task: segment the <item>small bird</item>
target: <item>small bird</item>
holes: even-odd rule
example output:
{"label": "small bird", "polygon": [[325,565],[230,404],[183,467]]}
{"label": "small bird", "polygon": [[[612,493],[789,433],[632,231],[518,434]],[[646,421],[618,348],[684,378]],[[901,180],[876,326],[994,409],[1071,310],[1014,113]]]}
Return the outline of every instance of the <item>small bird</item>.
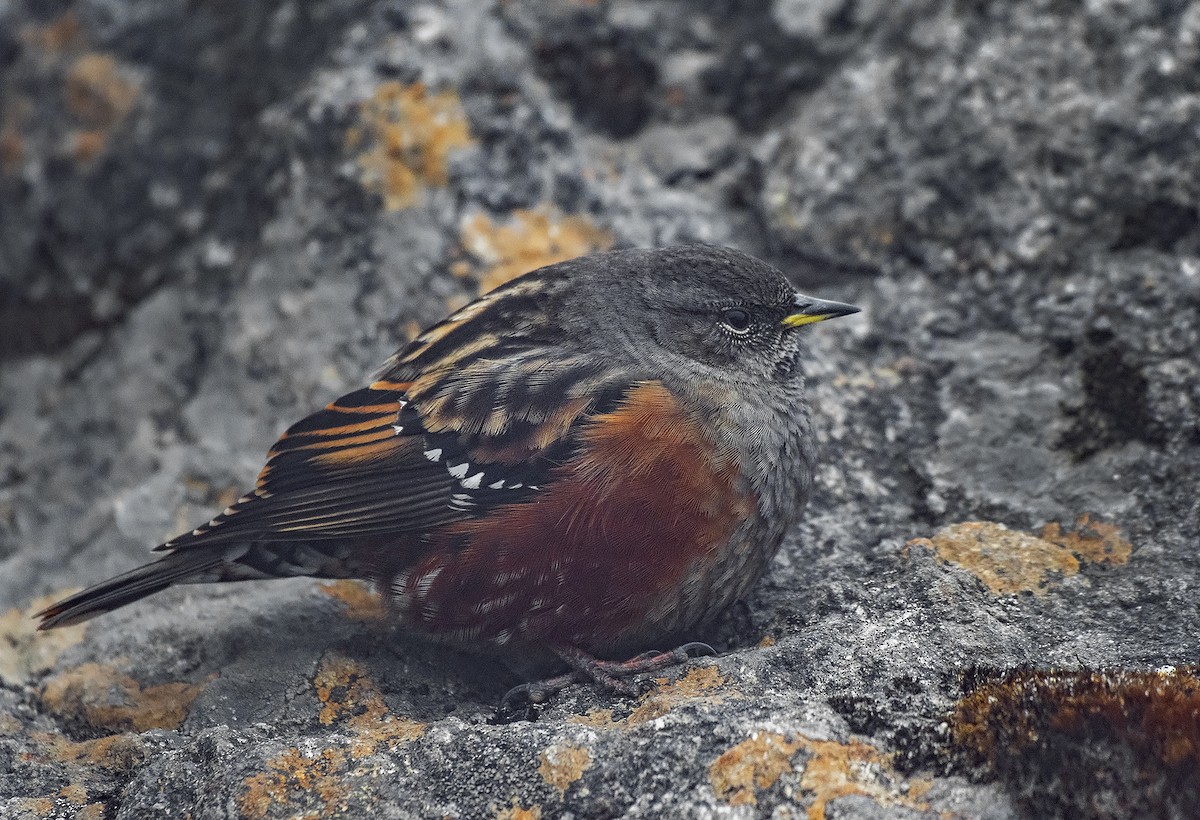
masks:
{"label": "small bird", "polygon": [[574,681],[592,681],[627,694],[628,676],[682,662],[703,643],[625,658],[657,641],[685,634],[715,617],[758,580],[808,500],[816,447],[802,377],[804,325],[857,312],[854,306],[796,294],[779,271],[750,255],[724,247],[688,245],[594,254],[532,271],[478,298],[425,331],[386,362],[377,379],[291,426],[273,446],[255,488],[207,523],[156,548],[164,557],[71,596],[39,612],[42,629],[77,623],[180,583],[206,583],[301,576],[370,579],[406,629],[465,647],[548,650],[571,671],[509,692],[538,702]]}

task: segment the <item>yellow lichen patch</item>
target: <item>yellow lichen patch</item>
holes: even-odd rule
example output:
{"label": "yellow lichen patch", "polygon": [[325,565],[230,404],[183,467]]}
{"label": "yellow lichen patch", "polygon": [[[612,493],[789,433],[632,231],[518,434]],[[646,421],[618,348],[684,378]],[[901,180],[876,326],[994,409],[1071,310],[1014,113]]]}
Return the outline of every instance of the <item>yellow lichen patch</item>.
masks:
{"label": "yellow lichen patch", "polygon": [[718,797],[733,805],[757,805],[757,791],[772,787],[782,774],[792,772],[791,758],[801,746],[800,741],[790,740],[778,733],[757,733],[726,751],[709,766],[710,783]]}
{"label": "yellow lichen patch", "polygon": [[42,704],[51,711],[64,716],[83,720],[95,727],[119,731],[145,731],[156,728],[175,729],[182,724],[193,701],[215,676],[197,684],[171,683],[143,688],[135,679],[111,666],[94,663],[87,663],[51,676],[44,684],[41,694]]}
{"label": "yellow lichen patch", "polygon": [[628,728],[659,718],[685,702],[719,703],[728,698],[741,698],[741,693],[735,690],[725,690],[716,694],[726,683],[717,666],[712,665],[692,668],[683,677],[671,684],[666,678],[656,679],[657,688],[642,696],[638,706],[625,718],[614,718],[612,709],[591,710],[585,715],[568,718],[572,722],[601,729]]}
{"label": "yellow lichen patch", "polygon": [[586,747],[565,743],[556,743],[541,752],[539,756],[540,762],[538,771],[544,781],[558,790],[561,794],[565,793],[569,786],[579,780],[591,764],[591,753]]}
{"label": "yellow lichen patch", "polygon": [[444,186],[448,180],[448,156],[452,150],[470,145],[472,141],[466,117],[457,94],[450,90],[430,94],[422,83],[407,85],[392,80],[380,85],[371,99],[362,104],[359,123],[347,132],[347,144],[351,150],[362,150],[358,157],[364,187],[382,196],[386,210],[397,210],[415,204],[425,186]]}
{"label": "yellow lichen patch", "polygon": [[72,820],[103,820],[107,812],[107,804],[100,802],[96,802],[84,806],[73,816]]}
{"label": "yellow lichen patch", "polygon": [[[111,792],[113,783],[145,760],[145,749],[139,735],[126,734],[76,742],[55,731],[26,732],[19,722],[0,721],[0,733],[17,747],[11,758],[17,779],[22,778],[22,772],[39,771],[45,773],[37,780],[63,783],[52,794],[28,795],[23,804],[6,804],[11,813],[0,812],[4,818],[45,817],[68,817],[86,820],[99,820],[105,815],[106,803],[92,800],[91,793],[97,791]],[[50,806],[46,810],[30,815],[29,806]],[[24,810],[11,814],[20,805]]]}
{"label": "yellow lichen patch", "polygon": [[1079,571],[1079,562],[1070,551],[1062,546],[1026,533],[1009,529],[1001,524],[990,522],[965,522],[946,527],[929,539],[919,539],[909,542],[910,546],[925,546],[935,551],[940,558],[963,568],[975,575],[996,595],[1010,595],[1025,591],[1042,593],[1052,574],[1073,575]]}
{"label": "yellow lichen patch", "polygon": [[71,154],[77,165],[89,165],[102,153],[107,143],[107,134],[101,130],[85,130],[73,133],[71,144]]}
{"label": "yellow lichen patch", "polygon": [[390,746],[420,737],[427,727],[423,724],[391,714],[380,692],[361,664],[332,652],[323,659],[313,680],[317,695],[322,705],[318,720],[325,726],[339,724],[352,731],[351,757],[358,759],[372,754],[382,745]]}
{"label": "yellow lichen patch", "polygon": [[391,714],[381,694],[360,663],[336,654],[328,654],[322,661],[312,682],[321,706],[317,718],[322,725],[347,729],[350,735],[348,747],[330,746],[318,753],[306,753],[297,748],[289,748],[267,761],[265,771],[247,778],[236,801],[243,815],[254,820],[264,817],[274,804],[288,806],[288,816],[303,816],[302,808],[323,817],[337,810],[349,791],[347,778],[363,772],[363,765],[354,762],[374,753],[384,746],[388,747],[417,738],[425,731],[425,725]]}
{"label": "yellow lichen patch", "polygon": [[343,604],[345,616],[359,620],[370,621],[383,619],[387,612],[382,599],[364,582],[346,579],[333,581],[321,584],[319,590]]}
{"label": "yellow lichen patch", "polygon": [[88,795],[87,790],[84,786],[78,783],[71,783],[61,788],[59,792],[60,797],[75,805],[82,805],[86,803]]}
{"label": "yellow lichen patch", "polygon": [[864,795],[886,805],[902,805],[920,810],[928,809],[919,799],[931,788],[931,782],[922,780],[903,781],[895,775],[886,756],[873,746],[855,741],[847,743],[813,739],[800,735],[792,737],[772,732],[759,732],[726,751],[709,768],[710,782],[717,796],[733,805],[756,805],[761,791],[771,788],[783,775],[794,772],[792,759],[801,749],[809,755],[799,782],[801,789],[814,795],[807,809],[808,820],[823,820],[829,801],[849,795]]}
{"label": "yellow lichen patch", "polygon": [[930,538],[910,541],[907,546],[922,546],[933,550],[940,558],[963,568],[975,575],[996,595],[1010,595],[1025,591],[1043,594],[1053,578],[1076,575],[1083,561],[1123,564],[1128,560],[1132,546],[1122,539],[1115,526],[1092,521],[1085,515],[1078,520],[1075,530],[1064,532],[1058,523],[1047,525],[1040,536],[1014,530],[993,522],[964,522],[946,527]]}
{"label": "yellow lichen patch", "polygon": [[273,804],[289,806],[289,816],[305,816],[295,808],[297,803],[313,811],[314,816],[327,816],[336,811],[349,792],[341,776],[346,763],[344,751],[328,747],[310,758],[294,747],[267,761],[267,771],[246,778],[243,790],[236,801],[242,815],[253,820],[265,817]]}
{"label": "yellow lichen patch", "polygon": [[1084,514],[1076,521],[1074,530],[1065,531],[1059,523],[1048,523],[1040,534],[1042,538],[1062,546],[1085,561],[1113,565],[1122,565],[1128,562],[1132,553],[1132,545],[1122,537],[1118,528],[1114,525],[1091,520],[1089,514]]}
{"label": "yellow lichen patch", "polygon": [[47,759],[61,763],[80,764],[112,771],[129,771],[144,758],[144,748],[139,736],[132,734],[118,734],[95,739],[75,742],[56,732],[38,732],[30,735]]}
{"label": "yellow lichen patch", "polygon": [[14,820],[24,820],[24,818],[39,818],[50,817],[54,811],[54,801],[47,797],[18,797],[6,802],[6,807],[13,812]]}
{"label": "yellow lichen patch", "polygon": [[89,166],[104,152],[111,134],[125,119],[133,108],[139,89],[134,81],[126,77],[113,56],[104,53],[90,52],[80,56],[67,69],[64,85],[64,95],[68,108],[74,117],[84,127],[72,133],[70,143],[71,155],[78,166]]}
{"label": "yellow lichen patch", "polygon": [[77,590],[66,590],[60,593],[35,599],[27,609],[12,609],[0,616],[0,682],[12,686],[17,686],[51,669],[62,651],[81,641],[85,627],[80,625],[47,631],[38,631],[34,613]]}
{"label": "yellow lichen patch", "polygon": [[92,52],[79,56],[68,69],[65,78],[64,94],[69,109],[74,116],[85,125],[95,129],[110,130],[120,124],[131,111],[137,96],[138,89],[135,83],[123,75],[114,57],[104,53]]}
{"label": "yellow lichen patch", "polygon": [[853,794],[867,796],[884,805],[901,805],[923,811],[929,807],[919,800],[932,788],[932,781],[917,779],[902,781],[895,775],[886,756],[873,746],[859,742],[839,743],[835,741],[812,740],[805,738],[802,743],[810,755],[800,781],[801,788],[814,794],[814,799],[807,812],[809,820],[823,820],[828,803],[837,798]]}
{"label": "yellow lichen patch", "polygon": [[579,215],[565,216],[547,207],[534,210],[516,210],[508,224],[496,224],[484,214],[478,214],[466,221],[461,232],[461,244],[476,262],[475,266],[460,266],[453,269],[459,275],[477,277],[481,292],[487,292],[525,272],[612,246],[612,236],[594,225],[587,217]]}

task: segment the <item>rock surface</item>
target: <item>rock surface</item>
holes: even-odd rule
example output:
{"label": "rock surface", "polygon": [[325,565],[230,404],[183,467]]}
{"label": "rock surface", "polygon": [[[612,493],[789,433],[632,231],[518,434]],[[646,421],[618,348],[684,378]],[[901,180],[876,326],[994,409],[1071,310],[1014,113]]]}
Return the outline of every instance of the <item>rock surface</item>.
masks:
{"label": "rock surface", "polygon": [[[0,614],[0,816],[5,818],[546,817],[1188,817],[1199,799],[1200,516],[1200,3],[1170,0],[945,4],[931,0],[743,3],[333,0],[0,2]],[[573,687],[527,721],[493,723],[494,703],[515,679],[497,663],[424,645],[391,629],[359,586],[300,582],[174,590],[76,629],[34,636],[27,615],[40,601],[140,563],[148,547],[206,518],[252,481],[266,448],[289,422],[358,384],[415,329],[511,274],[600,247],[686,242],[731,243],[778,263],[804,290],[865,305],[865,314],[812,332],[811,395],[826,455],[809,513],[756,589],[708,635],[725,653],[672,672],[638,702]]]}

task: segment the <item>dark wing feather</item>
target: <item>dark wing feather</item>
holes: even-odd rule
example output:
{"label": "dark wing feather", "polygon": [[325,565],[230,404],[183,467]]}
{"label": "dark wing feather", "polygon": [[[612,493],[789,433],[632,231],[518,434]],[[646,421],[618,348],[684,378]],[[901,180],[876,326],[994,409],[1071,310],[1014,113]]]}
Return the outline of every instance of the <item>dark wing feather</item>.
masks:
{"label": "dark wing feather", "polygon": [[594,353],[572,347],[573,339],[559,323],[555,301],[569,283],[549,270],[522,277],[480,298],[422,334],[389,362],[381,377],[407,384],[406,396],[425,433],[424,455],[433,463],[441,464],[455,481],[450,506],[477,515],[495,506],[529,500],[552,481],[555,469],[568,461],[579,446],[579,434],[588,418],[613,409],[633,384],[646,376],[630,369],[603,363]]}
{"label": "dark wing feather", "polygon": [[207,524],[160,546],[161,551],[252,539],[256,542],[323,539],[378,533],[422,531],[465,516],[448,505],[454,481],[444,469],[422,456],[423,430],[403,393],[407,385],[384,380],[349,394],[293,425],[273,447],[256,487]]}
{"label": "dark wing feather", "polygon": [[158,548],[170,550],[245,540],[260,542],[343,538],[373,534],[426,532],[443,524],[479,515],[491,507],[529,500],[550,481],[553,470],[572,456],[585,418],[613,409],[639,375],[599,364],[591,353],[570,350],[554,306],[567,282],[549,273],[522,277],[478,299],[425,332],[392,358],[372,386],[350,393],[292,426],[272,449],[256,488],[207,524]]}

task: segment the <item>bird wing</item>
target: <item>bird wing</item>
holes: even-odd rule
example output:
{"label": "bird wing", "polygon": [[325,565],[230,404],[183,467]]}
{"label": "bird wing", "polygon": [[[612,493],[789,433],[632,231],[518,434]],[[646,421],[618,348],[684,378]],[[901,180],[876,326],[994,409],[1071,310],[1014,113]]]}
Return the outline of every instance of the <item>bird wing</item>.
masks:
{"label": "bird wing", "polygon": [[206,524],[161,545],[158,550],[179,550],[245,540],[259,542],[332,539],[382,534],[427,532],[443,524],[479,516],[494,506],[529,500],[554,480],[552,469],[566,461],[578,445],[583,420],[612,408],[628,388],[631,380],[623,371],[601,368],[582,356],[564,356],[556,347],[493,347],[488,356],[457,356],[432,368],[418,356],[407,362],[395,362],[371,385],[346,395],[289,428],[273,447],[255,488]]}
{"label": "bird wing", "polygon": [[453,479],[443,470],[422,456],[423,429],[413,414],[402,383],[381,380],[346,395],[290,427],[271,449],[255,488],[207,523],[160,546],[158,550],[175,550],[241,540],[270,541],[329,539],[377,533],[422,531],[463,517],[448,506]]}

